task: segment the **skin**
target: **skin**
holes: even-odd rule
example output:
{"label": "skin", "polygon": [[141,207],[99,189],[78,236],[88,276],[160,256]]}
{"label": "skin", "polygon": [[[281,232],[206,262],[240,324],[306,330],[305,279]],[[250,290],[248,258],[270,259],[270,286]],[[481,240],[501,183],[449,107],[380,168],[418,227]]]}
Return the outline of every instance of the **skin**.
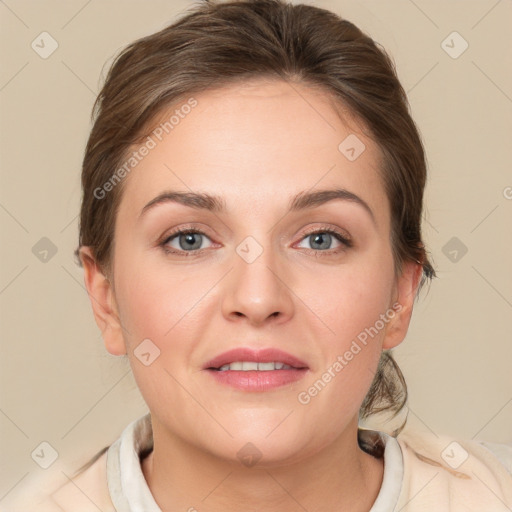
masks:
{"label": "skin", "polygon": [[[87,246],[80,250],[88,293],[108,351],[115,355],[127,354],[138,386],[151,412],[155,449],[142,463],[143,472],[154,498],[163,511],[197,509],[211,511],[249,509],[271,511],[306,510],[370,510],[382,483],[383,463],[361,450],[357,444],[358,411],[372,381],[382,350],[398,346],[407,332],[421,272],[419,263],[405,263],[401,274],[396,276],[390,242],[390,206],[378,171],[380,152],[363,125],[346,112],[342,121],[324,92],[307,86],[259,79],[195,95],[198,105],[127,176],[116,221],[112,276],[103,275]],[[298,382],[265,392],[238,391],[218,383],[201,368],[210,358],[237,346],[280,348],[307,362],[308,374]],[[400,311],[306,406],[298,401],[298,394],[310,388],[359,335],[397,302],[402,306]],[[217,194],[226,200],[226,214],[197,210],[175,203],[160,204],[138,219],[143,206],[167,189]],[[297,192],[342,187],[364,199],[375,217],[354,201],[335,200],[302,212],[287,213],[288,202]],[[201,253],[187,257],[165,253],[158,241],[176,227],[192,227],[203,230]],[[349,249],[332,237],[331,245],[323,249],[304,230],[327,227],[349,234],[354,243]],[[350,134],[356,134],[367,148],[355,161],[349,161],[337,147]],[[147,337],[160,349],[160,356],[147,367],[134,356],[134,349]],[[254,238],[264,251],[253,263],[247,263],[235,250],[248,235]],[[236,453],[250,441],[263,456],[253,467],[242,465]],[[166,245],[179,252],[179,235]],[[181,251],[186,253],[187,241],[182,239]]]}

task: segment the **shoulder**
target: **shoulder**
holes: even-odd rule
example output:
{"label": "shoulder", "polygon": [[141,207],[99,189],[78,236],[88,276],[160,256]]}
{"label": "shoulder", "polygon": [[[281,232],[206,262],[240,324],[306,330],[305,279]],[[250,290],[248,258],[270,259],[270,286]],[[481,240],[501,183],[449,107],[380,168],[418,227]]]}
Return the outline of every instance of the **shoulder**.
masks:
{"label": "shoulder", "polygon": [[115,512],[115,509],[110,499],[107,482],[106,460],[108,452],[105,452],[88,468],[51,494],[50,499],[63,510],[73,512],[97,512],[98,508],[104,512]]}
{"label": "shoulder", "polygon": [[430,510],[443,505],[443,510],[458,511],[472,510],[505,511],[510,510],[512,503],[512,446],[508,445],[467,439],[453,438],[447,435],[439,435],[406,429],[396,437],[402,451],[404,467],[404,475],[400,502],[404,504],[410,501],[410,510]]}
{"label": "shoulder", "polygon": [[48,481],[41,483],[33,482],[31,490],[18,499],[13,512],[99,512],[116,512],[109,495],[106,470],[106,463],[107,451],[93,463],[93,464],[73,478],[66,478],[65,482],[52,490],[48,490]]}

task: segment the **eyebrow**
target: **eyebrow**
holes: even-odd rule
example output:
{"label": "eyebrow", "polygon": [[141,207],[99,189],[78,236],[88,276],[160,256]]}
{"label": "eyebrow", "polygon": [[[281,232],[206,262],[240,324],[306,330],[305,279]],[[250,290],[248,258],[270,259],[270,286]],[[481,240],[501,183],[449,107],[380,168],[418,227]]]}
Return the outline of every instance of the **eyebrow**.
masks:
{"label": "eyebrow", "polygon": [[[141,211],[139,218],[158,205],[169,203],[177,203],[194,209],[210,211],[216,213],[225,213],[227,209],[225,201],[222,197],[205,193],[172,191],[165,191],[147,203]],[[314,208],[334,200],[342,200],[355,203],[363,207],[370,216],[375,224],[375,217],[373,212],[369,205],[361,198],[355,194],[345,189],[339,188],[333,189],[317,190],[311,192],[303,191],[292,197],[289,203],[288,212],[296,212]]]}

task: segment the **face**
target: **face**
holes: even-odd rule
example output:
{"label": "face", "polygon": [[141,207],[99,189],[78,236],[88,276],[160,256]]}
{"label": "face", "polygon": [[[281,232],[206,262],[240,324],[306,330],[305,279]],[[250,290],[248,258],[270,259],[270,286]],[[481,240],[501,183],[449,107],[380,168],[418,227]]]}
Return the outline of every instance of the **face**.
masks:
{"label": "face", "polygon": [[[88,288],[100,298],[92,303],[110,353],[127,354],[137,383],[157,426],[168,435],[223,458],[237,460],[241,448],[251,441],[268,464],[294,461],[327,447],[341,434],[357,427],[358,411],[372,381],[382,349],[398,345],[407,330],[419,268],[396,277],[390,241],[390,208],[379,172],[379,150],[359,122],[346,114],[343,122],[324,93],[304,86],[258,80],[195,95],[196,104],[167,133],[153,132],[147,153],[126,177],[116,221],[113,266],[113,287],[91,268],[86,268]],[[220,208],[212,208],[213,201],[172,200],[171,192],[214,195]],[[293,368],[271,369],[270,361],[286,363]],[[327,192],[304,202],[305,196],[322,191],[338,191],[337,195]],[[226,364],[244,361],[249,364],[215,369]],[[222,355],[235,349],[248,349],[237,354]],[[170,118],[177,106],[162,118]]]}

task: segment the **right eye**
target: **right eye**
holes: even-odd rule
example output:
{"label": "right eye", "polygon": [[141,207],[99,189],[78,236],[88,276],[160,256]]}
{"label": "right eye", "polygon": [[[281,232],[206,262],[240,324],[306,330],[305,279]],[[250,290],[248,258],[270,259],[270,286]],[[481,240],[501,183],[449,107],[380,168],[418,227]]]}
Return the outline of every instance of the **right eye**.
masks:
{"label": "right eye", "polygon": [[[197,229],[184,228],[186,229],[178,229],[172,233],[160,244],[165,252],[183,256],[195,255],[198,252],[204,250],[201,248],[203,237],[209,238],[205,233]],[[170,242],[174,241],[175,239],[179,247],[169,246]]]}

